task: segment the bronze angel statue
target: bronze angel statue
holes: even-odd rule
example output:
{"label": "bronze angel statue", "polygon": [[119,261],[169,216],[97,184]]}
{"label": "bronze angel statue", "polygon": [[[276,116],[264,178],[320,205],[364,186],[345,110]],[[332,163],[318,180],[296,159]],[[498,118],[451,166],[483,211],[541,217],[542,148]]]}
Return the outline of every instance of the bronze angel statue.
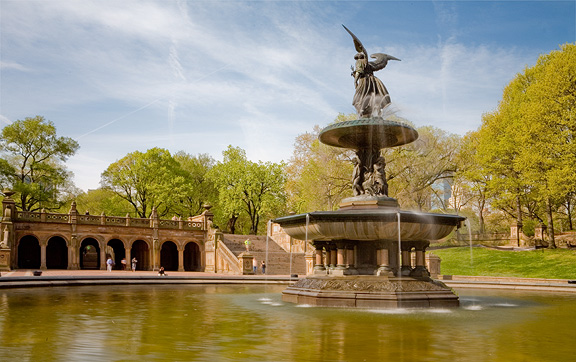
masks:
{"label": "bronze angel statue", "polygon": [[354,79],[356,91],[353,100],[353,104],[357,111],[359,118],[382,117],[382,110],[390,104],[390,96],[385,86],[374,74],[374,72],[383,69],[387,64],[389,60],[401,60],[392,56],[381,53],[377,53],[370,55],[375,61],[368,61],[368,53],[358,38],[347,28],[343,25],[346,31],[352,36],[357,53],[354,57],[356,61],[355,67],[352,68],[352,75]]}

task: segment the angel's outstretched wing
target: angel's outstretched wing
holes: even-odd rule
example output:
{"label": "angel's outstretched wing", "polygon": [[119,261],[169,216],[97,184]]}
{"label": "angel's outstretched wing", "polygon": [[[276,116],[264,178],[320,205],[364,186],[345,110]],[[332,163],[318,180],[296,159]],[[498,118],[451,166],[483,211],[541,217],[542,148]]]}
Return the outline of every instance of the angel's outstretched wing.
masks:
{"label": "angel's outstretched wing", "polygon": [[377,71],[384,68],[387,64],[388,60],[395,60],[400,61],[400,59],[394,57],[386,54],[380,53],[376,53],[371,55],[371,59],[372,58],[376,60],[369,62],[370,66],[371,66],[373,71]]}
{"label": "angel's outstretched wing", "polygon": [[359,53],[364,53],[366,59],[368,59],[368,54],[366,50],[359,39],[347,28],[342,24],[342,25],[347,32],[352,36],[356,50]]}

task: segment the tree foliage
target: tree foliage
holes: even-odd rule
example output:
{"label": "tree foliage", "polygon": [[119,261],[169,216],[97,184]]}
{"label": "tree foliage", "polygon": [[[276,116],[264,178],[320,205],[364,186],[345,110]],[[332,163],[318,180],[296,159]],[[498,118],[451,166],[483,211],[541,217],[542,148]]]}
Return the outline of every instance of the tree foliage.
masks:
{"label": "tree foliage", "polygon": [[181,199],[185,197],[190,187],[187,181],[187,175],[180,165],[167,150],[159,148],[152,148],[144,153],[137,151],[131,153],[110,165],[102,174],[101,184],[129,203],[138,217],[145,218],[149,217],[154,207],[160,216],[165,216],[174,212]]}
{"label": "tree foliage", "polygon": [[535,66],[527,68],[515,77],[505,89],[497,110],[484,116],[482,125],[478,133],[479,140],[477,158],[482,167],[490,177],[489,188],[498,201],[493,204],[505,210],[515,201],[517,220],[522,221],[522,215],[543,220],[542,214],[546,215],[550,238],[550,247],[554,247],[554,213],[576,190],[576,177],[573,171],[576,166],[576,116],[576,44],[566,44],[558,51],[554,51],[547,55],[542,55]]}
{"label": "tree foliage", "polygon": [[71,182],[71,173],[66,170],[64,163],[69,157],[75,154],[79,146],[76,141],[68,137],[58,137],[53,123],[40,116],[18,120],[2,129],[0,143],[0,148],[2,155],[0,162],[0,181],[5,188],[10,188],[17,193],[15,197],[17,206],[25,211],[35,211],[43,208],[48,209],[58,209],[64,202],[73,186]]}
{"label": "tree foliage", "polygon": [[216,164],[208,173],[208,179],[213,182],[219,193],[219,205],[228,217],[227,230],[234,233],[236,227],[235,223],[242,213],[249,217],[250,223],[249,233],[257,235],[260,222],[264,216],[274,214],[283,209],[286,201],[285,188],[286,177],[283,169],[285,165],[268,162],[260,162],[256,163],[248,160],[244,150],[230,145],[223,153],[223,161]]}

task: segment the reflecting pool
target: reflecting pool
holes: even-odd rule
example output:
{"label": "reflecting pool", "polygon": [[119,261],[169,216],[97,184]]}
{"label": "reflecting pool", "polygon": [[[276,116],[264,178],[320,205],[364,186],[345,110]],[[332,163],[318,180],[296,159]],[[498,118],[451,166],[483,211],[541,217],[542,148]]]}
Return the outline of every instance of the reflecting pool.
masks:
{"label": "reflecting pool", "polygon": [[368,310],[306,307],[281,302],[281,292],[286,286],[246,285],[217,286],[179,285],[149,286],[133,285],[60,288],[0,290],[0,361],[312,361],[562,361],[574,360],[576,353],[573,330],[576,325],[576,295],[558,294],[540,294],[512,291],[481,291],[459,290],[461,307],[453,309],[403,310]]}

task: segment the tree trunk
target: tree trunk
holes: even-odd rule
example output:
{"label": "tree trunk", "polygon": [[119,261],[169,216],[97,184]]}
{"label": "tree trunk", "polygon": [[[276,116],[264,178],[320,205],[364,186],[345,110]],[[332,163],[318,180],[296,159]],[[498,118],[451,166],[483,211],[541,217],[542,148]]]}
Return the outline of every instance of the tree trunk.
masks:
{"label": "tree trunk", "polygon": [[552,210],[552,204],[550,198],[548,198],[547,202],[548,214],[547,212],[548,222],[548,234],[549,238],[548,243],[548,248],[551,249],[555,249],[556,247],[555,241],[554,228]]}
{"label": "tree trunk", "polygon": [[235,234],[235,226],[237,219],[238,221],[238,216],[234,215],[231,215],[227,223],[227,229],[231,234]]}

